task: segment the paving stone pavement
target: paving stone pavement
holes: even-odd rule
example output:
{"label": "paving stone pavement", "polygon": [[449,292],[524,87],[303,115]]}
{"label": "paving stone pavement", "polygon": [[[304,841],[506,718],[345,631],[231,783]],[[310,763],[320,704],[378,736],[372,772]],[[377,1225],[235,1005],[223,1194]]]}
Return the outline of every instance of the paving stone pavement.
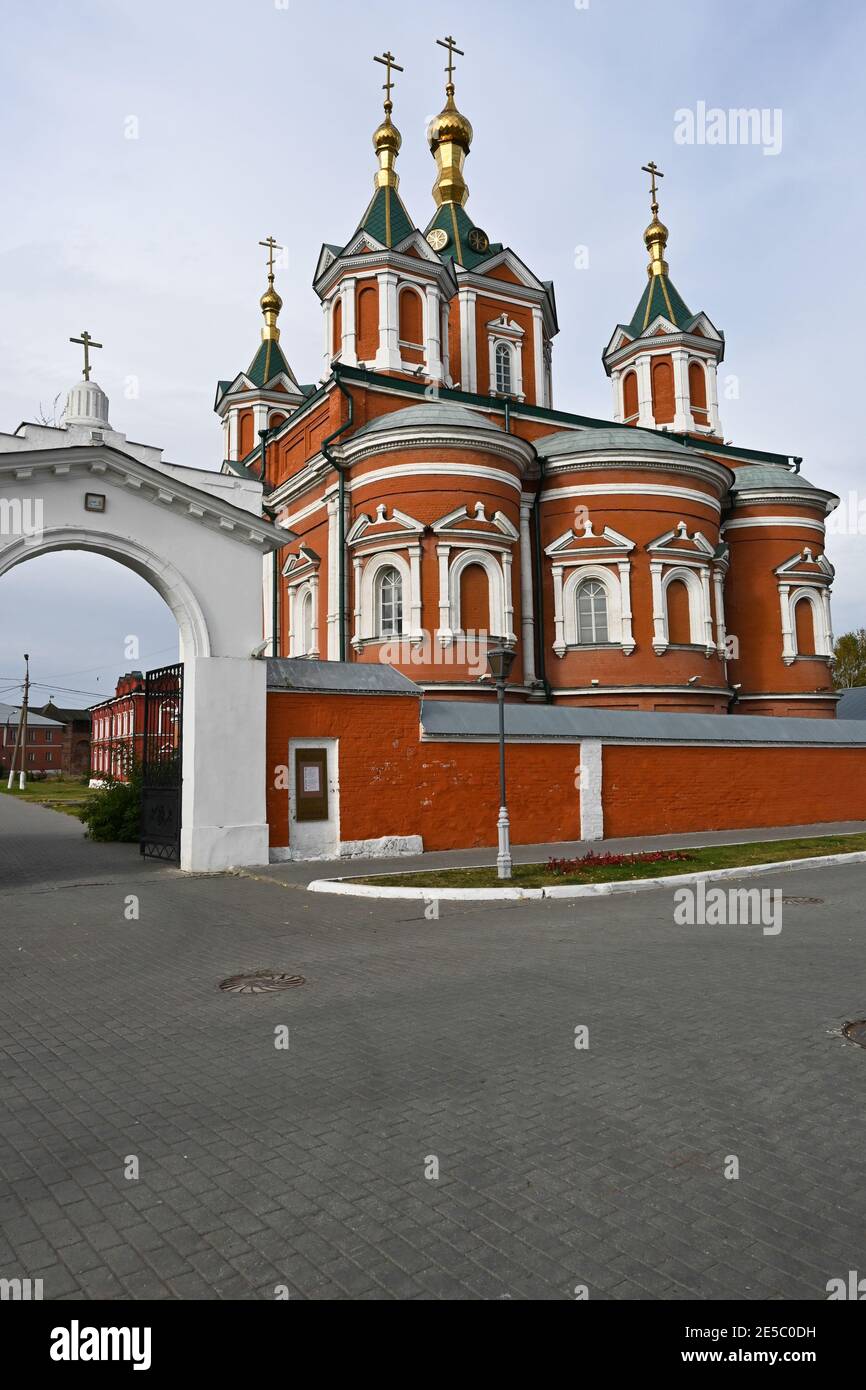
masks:
{"label": "paving stone pavement", "polygon": [[[568,1299],[584,1283],[592,1299],[824,1299],[828,1279],[866,1268],[866,1207],[862,1121],[866,1052],[834,1034],[844,1021],[865,1016],[863,865],[803,870],[758,881],[823,903],[786,906],[781,935],[764,937],[759,927],[678,927],[666,891],[609,899],[503,905],[443,904],[439,921],[425,920],[423,904],[324,898],[287,883],[239,876],[191,877],[140,861],[134,849],[72,841],[68,818],[0,798],[0,1277],[42,1277],[46,1299],[273,1298],[279,1285],[301,1299]],[[257,967],[301,973],[307,983],[285,993],[240,997],[217,990],[223,977]],[[589,1027],[589,1049],[574,1048],[577,1026]],[[723,1177],[729,1155],[739,1158],[740,1179]],[[130,894],[139,898],[139,920],[124,916]],[[274,1046],[282,1026],[290,1031],[287,1051]]]}

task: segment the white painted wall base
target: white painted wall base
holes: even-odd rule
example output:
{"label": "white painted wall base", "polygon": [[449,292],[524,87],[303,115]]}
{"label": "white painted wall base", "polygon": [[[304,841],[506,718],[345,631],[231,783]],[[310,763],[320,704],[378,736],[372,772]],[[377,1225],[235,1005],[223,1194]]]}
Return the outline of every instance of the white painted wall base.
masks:
{"label": "white painted wall base", "polygon": [[583,740],[580,746],[581,753],[580,768],[580,804],[581,840],[588,841],[602,839],[604,835],[604,824],[602,800],[602,744],[600,740]]}
{"label": "white painted wall base", "polygon": [[199,872],[218,871],[233,867],[265,865],[269,862],[265,797],[266,663],[262,660],[225,657],[195,657],[184,662],[184,734],[181,844],[180,868]]}
{"label": "white painted wall base", "polygon": [[[365,840],[340,841],[338,858],[388,858],[420,854],[424,852],[423,840],[420,835],[412,836],[388,836]],[[270,862],[303,862],[335,859],[332,854],[295,849],[288,847],[271,847],[270,854]]]}

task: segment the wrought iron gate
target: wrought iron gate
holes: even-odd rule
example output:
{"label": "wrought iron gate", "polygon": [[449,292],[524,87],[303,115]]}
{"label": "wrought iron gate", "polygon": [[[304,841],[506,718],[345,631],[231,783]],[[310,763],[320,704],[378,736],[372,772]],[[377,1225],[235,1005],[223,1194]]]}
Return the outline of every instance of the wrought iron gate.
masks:
{"label": "wrought iron gate", "polygon": [[144,726],[142,744],[142,803],[140,848],[142,855],[167,859],[179,859],[181,818],[183,682],[183,665],[178,664],[145,672]]}

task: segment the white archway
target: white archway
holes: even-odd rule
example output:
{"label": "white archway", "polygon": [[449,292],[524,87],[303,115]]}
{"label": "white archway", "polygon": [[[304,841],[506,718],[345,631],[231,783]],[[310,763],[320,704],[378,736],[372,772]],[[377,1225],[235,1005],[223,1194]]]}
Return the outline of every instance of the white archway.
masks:
{"label": "white archway", "polygon": [[0,437],[0,578],[12,568],[45,553],[79,549],[107,556],[139,574],[162,596],[178,623],[184,672],[183,765],[180,864],[186,870],[213,871],[268,862],[268,831],[265,806],[266,662],[256,659],[262,635],[262,558],[294,537],[261,519],[261,485],[248,480],[143,459],[96,440],[84,446],[75,431],[48,430],[53,448],[40,448],[21,435]]}

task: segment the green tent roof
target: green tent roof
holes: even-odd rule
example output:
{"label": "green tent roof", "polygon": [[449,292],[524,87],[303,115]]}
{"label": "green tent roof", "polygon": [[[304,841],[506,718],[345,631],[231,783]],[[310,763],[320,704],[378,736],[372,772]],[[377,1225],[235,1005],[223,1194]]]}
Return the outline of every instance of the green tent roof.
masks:
{"label": "green tent roof", "polygon": [[414,226],[396,190],[386,186],[377,188],[356,230],[365,230],[378,241],[390,248],[400,243],[414,231]]}
{"label": "green tent roof", "polygon": [[503,249],[501,243],[490,244],[482,251],[473,251],[469,243],[470,233],[478,230],[462,206],[456,203],[450,202],[441,205],[426,229],[425,235],[435,228],[444,230],[448,237],[448,241],[438,254],[442,260],[455,260],[466,268],[471,269]]}
{"label": "green tent roof", "polygon": [[684,330],[693,321],[694,317],[668,277],[664,274],[650,278],[628,327],[629,333],[634,337],[639,336],[656,317],[661,314],[679,328]]}
{"label": "green tent roof", "polygon": [[273,340],[267,340],[262,342],[246,373],[256,386],[262,388],[271,380],[280,373],[284,373],[292,379],[292,374],[278,343]]}

